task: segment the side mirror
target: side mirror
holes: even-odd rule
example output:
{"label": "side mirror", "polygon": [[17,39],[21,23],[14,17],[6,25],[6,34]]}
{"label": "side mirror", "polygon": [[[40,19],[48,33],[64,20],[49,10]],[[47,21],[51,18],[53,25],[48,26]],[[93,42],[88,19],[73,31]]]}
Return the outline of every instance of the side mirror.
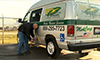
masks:
{"label": "side mirror", "polygon": [[22,19],[19,19],[18,22],[21,23],[23,22]]}

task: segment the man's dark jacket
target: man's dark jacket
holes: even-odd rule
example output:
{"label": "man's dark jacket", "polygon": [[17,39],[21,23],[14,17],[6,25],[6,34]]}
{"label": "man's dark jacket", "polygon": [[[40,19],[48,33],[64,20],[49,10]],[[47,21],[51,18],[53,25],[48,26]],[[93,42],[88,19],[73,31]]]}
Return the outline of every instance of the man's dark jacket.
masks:
{"label": "man's dark jacket", "polygon": [[33,38],[34,37],[33,32],[33,24],[25,23],[24,23],[21,25],[20,26],[18,29],[18,31],[19,31],[25,34],[30,41],[31,39],[30,34]]}

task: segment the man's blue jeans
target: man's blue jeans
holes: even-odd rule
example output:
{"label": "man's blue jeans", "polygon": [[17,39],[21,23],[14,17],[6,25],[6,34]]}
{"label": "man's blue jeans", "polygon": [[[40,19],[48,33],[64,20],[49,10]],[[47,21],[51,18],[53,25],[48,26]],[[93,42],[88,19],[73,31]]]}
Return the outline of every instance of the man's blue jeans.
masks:
{"label": "man's blue jeans", "polygon": [[21,53],[22,51],[22,46],[24,42],[25,53],[27,50],[28,52],[28,39],[25,34],[21,33],[23,32],[18,31],[19,44],[18,47],[18,53]]}

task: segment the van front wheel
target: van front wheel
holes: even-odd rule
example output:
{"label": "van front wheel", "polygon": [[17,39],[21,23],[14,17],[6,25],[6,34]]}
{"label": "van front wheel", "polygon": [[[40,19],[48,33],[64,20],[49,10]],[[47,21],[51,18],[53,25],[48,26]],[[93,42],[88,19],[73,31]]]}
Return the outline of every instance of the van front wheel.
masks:
{"label": "van front wheel", "polygon": [[61,50],[54,41],[48,41],[46,45],[46,50],[48,54],[49,57],[52,58],[56,58],[60,55],[61,51]]}

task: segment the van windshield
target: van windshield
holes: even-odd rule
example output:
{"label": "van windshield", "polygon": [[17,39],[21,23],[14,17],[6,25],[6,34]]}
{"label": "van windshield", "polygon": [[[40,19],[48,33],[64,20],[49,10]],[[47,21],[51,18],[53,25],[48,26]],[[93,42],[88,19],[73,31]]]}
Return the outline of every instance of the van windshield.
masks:
{"label": "van windshield", "polygon": [[76,9],[75,7],[76,13],[76,17],[77,15],[78,19],[84,20],[82,19],[86,20],[88,19],[89,20],[100,20],[100,5],[96,4],[92,4],[84,3],[76,3]]}
{"label": "van windshield", "polygon": [[29,22],[30,18],[30,12],[28,12],[25,16],[23,20],[23,22]]}

